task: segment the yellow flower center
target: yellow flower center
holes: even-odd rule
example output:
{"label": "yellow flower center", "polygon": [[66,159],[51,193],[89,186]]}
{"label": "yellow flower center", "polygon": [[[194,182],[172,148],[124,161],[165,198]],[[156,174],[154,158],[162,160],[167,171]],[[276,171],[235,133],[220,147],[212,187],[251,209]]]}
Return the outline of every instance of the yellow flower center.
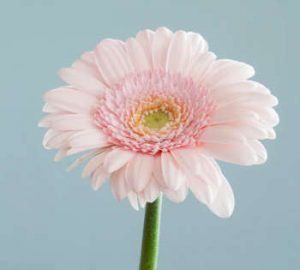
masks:
{"label": "yellow flower center", "polygon": [[153,129],[159,130],[165,126],[170,120],[169,114],[167,112],[160,110],[156,111],[154,111],[150,112],[144,116],[143,123],[144,126],[148,128]]}
{"label": "yellow flower center", "polygon": [[145,136],[158,135],[161,137],[166,136],[173,130],[177,129],[185,120],[187,116],[187,106],[174,97],[163,98],[156,96],[149,96],[144,99],[140,101],[137,105],[131,108],[130,113],[128,120],[128,125],[132,131],[140,136]]}

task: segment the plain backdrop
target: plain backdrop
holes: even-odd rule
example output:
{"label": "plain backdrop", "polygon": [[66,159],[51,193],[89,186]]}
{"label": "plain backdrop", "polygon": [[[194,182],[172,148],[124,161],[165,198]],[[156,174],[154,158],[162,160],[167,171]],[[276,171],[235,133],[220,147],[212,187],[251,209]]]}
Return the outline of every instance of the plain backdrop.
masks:
{"label": "plain backdrop", "polygon": [[60,163],[53,163],[54,152],[43,150],[41,143],[45,130],[37,127],[37,122],[42,116],[42,97],[45,91],[64,84],[56,74],[59,68],[68,66],[84,52],[93,49],[100,40],[107,37],[125,39],[146,28],[154,29],[160,26],[166,26],[173,30],[180,29],[199,32],[209,41],[210,49],[222,58],[231,58],[249,63],[257,69],[254,79],[266,85],[279,99],[280,103],[277,109],[282,120],[277,129],[278,140],[265,142],[269,156],[268,162],[261,166],[244,167],[226,164],[221,164],[225,174],[232,185],[236,196],[236,208],[232,218],[225,220],[217,218],[190,194],[185,202],[178,205],[164,199],[161,235],[159,270],[205,269],[214,270],[265,270],[300,269],[300,209],[299,154],[300,122],[299,103],[300,99],[299,78],[299,1],[276,0],[260,1],[229,0],[225,1],[197,0],[174,1],[168,0],[86,1],[48,0],[1,0],[0,5],[0,126],[1,133],[0,162],[0,270],[55,270],[138,269],[139,255],[144,211],[135,212],[126,201],[120,203],[115,201],[107,183],[98,193],[91,190],[88,180],[80,180],[80,168],[68,174],[65,170],[72,158]]}

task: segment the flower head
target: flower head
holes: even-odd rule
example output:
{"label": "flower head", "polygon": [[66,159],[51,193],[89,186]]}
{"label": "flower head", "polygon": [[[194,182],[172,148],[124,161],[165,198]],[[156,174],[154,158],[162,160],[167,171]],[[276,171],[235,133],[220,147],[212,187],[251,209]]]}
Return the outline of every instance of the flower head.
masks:
{"label": "flower head", "polygon": [[254,75],[254,68],[238,61],[218,59],[208,48],[206,41],[198,33],[179,31],[174,33],[165,28],[160,28],[155,31],[147,30],[138,33],[135,38],[130,38],[125,42],[118,40],[107,39],[100,42],[94,50],[86,53],[70,67],[60,70],[60,76],[68,85],[46,92],[44,111],[49,114],[40,122],[40,126],[49,128],[44,138],[44,147],[58,150],[55,160],[77,153],[88,152],[73,163],[72,167],[87,159],[89,160],[83,171],[83,176],[91,176],[92,187],[97,190],[109,176],[113,194],[118,199],[128,198],[134,208],[143,207],[146,202],[152,202],[162,193],[173,201],[180,202],[185,199],[189,190],[216,214],[221,217],[231,216],[234,206],[234,197],[230,186],[221,171],[215,159],[243,165],[250,165],[264,163],[267,157],[266,149],[258,140],[275,138],[274,126],[278,123],[278,116],[272,107],[277,104],[277,99],[262,85],[248,79]]}

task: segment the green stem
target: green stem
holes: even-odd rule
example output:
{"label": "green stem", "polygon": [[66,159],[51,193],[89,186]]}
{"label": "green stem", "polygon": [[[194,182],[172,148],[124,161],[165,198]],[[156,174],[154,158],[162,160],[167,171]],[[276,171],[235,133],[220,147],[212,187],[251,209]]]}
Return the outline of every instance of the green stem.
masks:
{"label": "green stem", "polygon": [[160,219],[161,211],[161,203],[162,199],[160,197],[152,203],[147,203],[146,208],[144,222],[143,238],[140,262],[140,270],[156,270],[157,264],[158,253],[159,243]]}

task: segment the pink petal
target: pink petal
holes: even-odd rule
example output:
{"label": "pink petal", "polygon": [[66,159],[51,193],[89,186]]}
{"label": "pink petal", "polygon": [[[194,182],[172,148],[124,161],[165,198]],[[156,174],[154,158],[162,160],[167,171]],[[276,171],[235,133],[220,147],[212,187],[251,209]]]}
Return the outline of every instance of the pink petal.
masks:
{"label": "pink petal", "polygon": [[186,168],[190,173],[194,175],[199,175],[197,174],[201,173],[201,165],[199,159],[199,151],[193,148],[181,148],[177,149],[173,149],[171,152],[175,159],[176,159],[177,163]]}
{"label": "pink petal", "polygon": [[41,127],[46,127],[58,130],[66,131],[90,129],[96,128],[95,127],[90,116],[86,115],[76,114],[52,114],[45,116],[39,123],[40,128]]}
{"label": "pink petal", "polygon": [[99,167],[93,174],[92,178],[91,185],[94,190],[98,190],[103,184],[107,178],[108,176],[107,172],[102,168],[104,167]]}
{"label": "pink petal", "polygon": [[54,161],[57,162],[61,160],[67,156],[67,154],[68,148],[62,148],[58,150],[54,158]]}
{"label": "pink petal", "polygon": [[[191,70],[193,70],[197,69],[197,74],[199,74],[199,70],[198,69],[199,65],[199,59],[202,59],[201,64],[202,66],[204,62],[203,60],[204,60],[203,56],[208,54],[208,44],[200,34],[192,32],[187,32],[186,35],[187,40],[186,41],[188,45],[189,43],[190,49],[190,62],[188,66],[185,66],[184,73],[188,75],[189,76],[191,76]],[[197,68],[194,66],[198,66]]]}
{"label": "pink petal", "polygon": [[134,158],[129,161],[126,170],[126,175],[127,183],[132,187],[135,192],[139,192],[143,190],[147,185],[149,181],[152,174],[154,160],[152,156],[140,154],[135,154]]}
{"label": "pink petal", "polygon": [[207,75],[203,82],[203,85],[208,88],[211,89],[221,85],[222,84],[228,84],[232,83],[246,80],[254,75],[254,70],[251,66],[241,62],[230,60],[223,59],[215,61],[214,65],[211,70]]}
{"label": "pink petal", "polygon": [[268,155],[267,157],[267,152],[263,144],[257,140],[249,140],[248,143],[252,149],[253,149],[256,154],[257,160],[256,159],[256,164],[261,164],[266,162]]}
{"label": "pink petal", "polygon": [[89,74],[75,68],[71,67],[72,68],[64,68],[59,71],[59,74],[62,79],[70,85],[89,92],[94,95],[96,94],[103,93],[103,92],[105,88],[103,84],[96,78]]}
{"label": "pink petal", "polygon": [[278,99],[274,96],[270,94],[254,93],[243,93],[236,96],[232,96],[231,99],[223,99],[221,103],[220,101],[219,107],[224,106],[229,107],[237,105],[239,106],[256,107],[272,107],[277,105],[278,103]]}
{"label": "pink petal", "polygon": [[79,91],[70,87],[62,87],[47,92],[44,98],[46,103],[51,104],[57,108],[62,111],[68,112],[79,113],[84,113],[89,114],[92,108],[97,102],[97,98],[87,94],[81,91]]}
{"label": "pink petal", "polygon": [[228,102],[228,101],[240,96],[240,95],[245,96],[243,95],[261,94],[268,95],[271,93],[270,92],[267,88],[262,85],[257,83],[257,82],[246,80],[248,81],[242,81],[225,85],[221,85],[214,88],[210,89],[210,93],[213,95],[214,99],[221,103]]}
{"label": "pink petal", "polygon": [[132,207],[137,211],[139,210],[138,198],[136,193],[132,192],[131,191],[128,195],[128,199]]}
{"label": "pink petal", "polygon": [[184,201],[188,193],[188,188],[186,184],[184,184],[177,189],[178,190],[174,190],[168,189],[164,191],[164,192],[168,199],[169,199],[174,202],[179,203]]}
{"label": "pink petal", "polygon": [[187,32],[187,40],[191,45],[191,50],[192,48],[191,55],[193,57],[198,57],[204,53],[207,53],[208,51],[208,45],[206,41],[200,34],[192,32]]}
{"label": "pink petal", "polygon": [[208,203],[212,201],[215,197],[217,191],[221,183],[221,179],[222,175],[221,171],[216,162],[212,159],[208,157],[204,156],[196,149],[178,149],[171,151],[177,161],[180,163],[183,168],[184,172],[188,178],[188,184],[191,190],[197,198],[204,203]]}
{"label": "pink petal", "polygon": [[44,136],[43,141],[42,143],[45,149],[51,149],[51,147],[49,145],[49,140],[50,140],[54,137],[58,135],[61,132],[51,129],[47,130],[47,131]]}
{"label": "pink petal", "polygon": [[97,155],[98,153],[99,155],[99,150],[95,150],[95,151],[88,152],[88,153],[78,158],[74,161],[72,163],[67,169],[68,172],[72,171],[74,169],[78,166],[84,161],[87,159],[91,158]]}
{"label": "pink petal", "polygon": [[161,157],[161,166],[162,170],[163,180],[165,184],[169,189],[176,190],[184,184],[185,184],[186,180],[186,176],[181,169],[170,153],[166,153],[162,152]]}
{"label": "pink petal", "polygon": [[107,140],[107,138],[100,130],[96,129],[88,129],[86,130],[77,132],[71,136],[68,140],[68,143],[70,147],[75,148],[86,148],[84,147],[93,148],[102,148],[108,145]]}
{"label": "pink petal", "polygon": [[215,199],[212,203],[208,204],[209,209],[213,212],[218,216],[223,218],[227,218],[231,216],[233,212],[234,208],[235,201],[234,199],[234,195],[230,185],[224,177],[222,186],[220,188],[217,194]]}
{"label": "pink petal", "polygon": [[171,39],[173,35],[173,33],[168,29],[164,27],[162,27],[157,29],[154,35],[154,40],[156,41],[152,43],[152,59],[154,68],[164,68],[166,64],[166,58],[169,45]]}
{"label": "pink petal", "polygon": [[133,67],[129,59],[126,47],[124,42],[118,40],[106,39],[99,44],[96,49],[96,59],[98,68],[105,82],[108,86],[112,86],[123,78],[130,73],[133,72]]}
{"label": "pink petal", "polygon": [[269,128],[262,125],[258,120],[251,119],[247,121],[236,121],[230,122],[226,125],[233,131],[231,132],[238,132],[242,134],[248,139],[270,139],[274,138],[275,133],[274,133],[272,128]]}
{"label": "pink petal", "polygon": [[148,55],[146,55],[145,51],[141,45],[137,40],[133,38],[129,38],[126,42],[126,46],[127,48],[128,54],[134,67],[137,72],[149,70],[151,66]]}
{"label": "pink petal", "polygon": [[192,61],[190,68],[190,74],[193,79],[199,86],[199,84],[201,85],[203,80],[208,73],[209,73],[214,62],[215,62],[216,56],[214,53],[208,52],[200,55]]}
{"label": "pink petal", "polygon": [[138,197],[139,204],[141,208],[145,208],[147,201],[146,201],[144,196],[142,196],[144,195],[140,193],[139,192]]}
{"label": "pink petal", "polygon": [[194,148],[183,148],[177,149],[172,150],[172,154],[177,162],[180,164],[185,173],[188,177],[189,180],[195,178],[199,179],[210,186],[215,187],[219,187],[221,182],[220,175],[221,171],[217,163],[213,159],[202,154],[198,149]]}
{"label": "pink petal", "polygon": [[105,170],[109,173],[116,171],[122,167],[126,164],[133,158],[135,154],[133,152],[120,149],[121,148],[116,148],[112,150],[106,155],[106,156],[104,160],[103,166]]}
{"label": "pink petal", "polygon": [[143,195],[146,201],[148,202],[152,202],[157,199],[160,195],[161,192],[160,187],[155,179],[156,178],[152,178],[148,183],[146,187],[143,192]]}
{"label": "pink petal", "polygon": [[262,124],[267,125],[265,126],[273,127],[277,125],[278,125],[279,121],[279,117],[275,110],[271,108],[257,108],[256,111]]}
{"label": "pink petal", "polygon": [[239,106],[234,106],[232,107],[223,107],[219,108],[211,115],[210,124],[211,125],[215,125],[226,124],[229,122],[235,122],[239,121],[240,122],[245,122],[259,120],[259,116],[257,112],[252,110],[251,109]]}
{"label": "pink petal", "polygon": [[205,154],[214,158],[220,160],[241,165],[251,165],[256,164],[257,160],[257,156],[253,149],[250,147],[248,143],[223,144],[209,143],[203,143],[199,149],[201,151]]}
{"label": "pink petal", "polygon": [[70,137],[74,135],[77,132],[71,131],[63,131],[65,132],[57,131],[53,131],[52,129],[52,133],[51,136],[48,134],[45,135],[44,142],[43,141],[45,148],[54,149],[55,149],[67,146],[68,141]]}
{"label": "pink petal", "polygon": [[157,155],[159,156],[154,156],[153,171],[153,176],[155,179],[158,185],[161,187],[167,188],[167,187],[163,178],[162,170],[161,159],[161,155]]}
{"label": "pink petal", "polygon": [[55,114],[62,113],[63,111],[55,106],[56,105],[45,103],[45,105],[43,107],[42,111],[46,113],[51,113]]}
{"label": "pink petal", "polygon": [[194,176],[189,178],[188,185],[190,189],[196,198],[201,202],[205,204],[207,204],[212,201],[215,197],[217,193],[217,189],[216,188],[211,186],[200,176]]}
{"label": "pink petal", "polygon": [[[269,128],[268,130],[267,128],[268,137],[265,138],[269,139],[276,139],[276,133],[274,129],[273,128]],[[261,138],[256,137],[259,139]]]}
{"label": "pink petal", "polygon": [[187,42],[187,34],[183,31],[179,31],[175,33],[174,34],[170,43],[167,55],[166,64],[166,69],[168,72],[185,74],[186,68],[190,63],[191,59],[191,50],[192,52],[191,44]]}
{"label": "pink petal", "polygon": [[75,61],[72,65],[72,68],[76,69],[82,72],[83,73],[89,74],[98,80],[102,83],[102,78],[97,68],[95,55],[94,51],[90,51],[82,54],[79,60]]}
{"label": "pink petal", "polygon": [[97,168],[98,168],[103,165],[103,162],[107,153],[106,151],[102,152],[101,152],[93,157],[94,158],[90,159],[86,166],[84,168],[82,173],[82,177],[84,178],[93,174]]}
{"label": "pink petal", "polygon": [[142,47],[147,58],[147,62],[148,62],[151,68],[153,68],[152,55],[152,47],[154,36],[155,33],[151,30],[147,30],[141,31],[137,33],[136,39]]}
{"label": "pink petal", "polygon": [[125,176],[125,172],[126,166],[125,166],[121,168],[113,173],[112,172],[111,179],[111,186],[112,192],[115,198],[119,200],[120,200],[124,199],[127,195],[129,191],[126,181]]}
{"label": "pink petal", "polygon": [[201,142],[208,143],[231,144],[229,143],[242,143],[246,141],[246,139],[241,132],[237,129],[233,129],[232,130],[230,126],[222,125],[217,125],[213,126],[208,126],[203,133],[200,138]]}

